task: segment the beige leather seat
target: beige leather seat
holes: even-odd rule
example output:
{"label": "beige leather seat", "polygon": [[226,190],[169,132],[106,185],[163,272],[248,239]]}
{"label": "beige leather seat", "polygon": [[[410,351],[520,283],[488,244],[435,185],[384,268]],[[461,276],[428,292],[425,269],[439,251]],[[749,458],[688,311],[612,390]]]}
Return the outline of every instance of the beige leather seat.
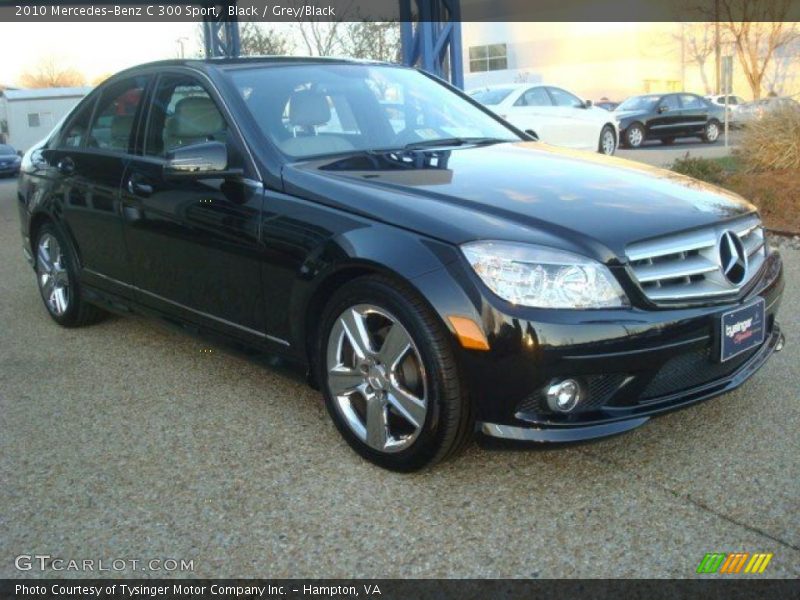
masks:
{"label": "beige leather seat", "polygon": [[225,134],[226,126],[223,118],[213,101],[209,97],[186,97],[177,102],[174,114],[168,119],[165,129],[164,147],[165,151],[178,147],[196,143],[214,140],[225,141]]}
{"label": "beige leather seat", "polygon": [[331,118],[331,112],[326,96],[311,90],[303,90],[292,94],[289,104],[289,123],[292,128],[302,129],[302,132],[281,142],[281,147],[287,154],[299,156],[349,151],[354,146],[347,140],[337,136],[329,135],[317,135],[314,128],[327,124]]}

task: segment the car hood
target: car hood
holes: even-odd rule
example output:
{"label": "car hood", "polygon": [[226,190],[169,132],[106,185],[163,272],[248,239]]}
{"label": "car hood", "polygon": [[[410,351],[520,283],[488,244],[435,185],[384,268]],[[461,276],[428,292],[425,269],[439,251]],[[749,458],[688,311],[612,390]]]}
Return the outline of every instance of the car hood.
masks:
{"label": "car hood", "polygon": [[624,261],[625,246],[631,242],[699,227],[756,211],[752,205],[732,193],[673,172],[598,154],[560,149],[534,141],[402,154],[356,154],[348,157],[289,164],[283,170],[286,192],[457,244],[478,239],[500,239],[543,244],[578,252],[607,262]]}

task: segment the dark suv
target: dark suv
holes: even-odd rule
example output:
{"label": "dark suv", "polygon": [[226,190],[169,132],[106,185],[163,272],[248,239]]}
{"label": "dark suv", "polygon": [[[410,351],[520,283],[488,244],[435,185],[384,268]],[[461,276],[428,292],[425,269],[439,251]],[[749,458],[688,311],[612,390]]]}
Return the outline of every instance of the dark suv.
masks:
{"label": "dark suv", "polygon": [[730,391],[751,376],[783,342],[776,316],[783,287],[781,259],[768,245],[755,207],[733,194],[675,174],[629,162],[553,148],[532,141],[456,89],[415,69],[342,60],[272,58],[158,62],[122,72],[91,92],[47,141],[26,154],[18,193],[23,241],[49,315],[62,326],[85,325],[109,311],[144,313],[279,354],[305,365],[344,438],[363,456],[393,470],[412,470],[452,454],[475,432],[516,440],[572,441],[618,433],[645,423],[652,416]]}

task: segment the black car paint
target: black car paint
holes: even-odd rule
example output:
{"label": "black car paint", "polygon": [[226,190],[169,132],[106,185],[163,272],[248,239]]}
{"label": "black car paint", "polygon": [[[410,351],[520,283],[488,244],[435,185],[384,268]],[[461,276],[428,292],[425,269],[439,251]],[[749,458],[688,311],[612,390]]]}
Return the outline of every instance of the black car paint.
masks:
{"label": "black car paint", "polygon": [[[645,131],[645,139],[659,139],[685,137],[702,136],[706,125],[709,121],[714,120],[718,122],[724,122],[724,109],[695,94],[681,93],[662,94],[659,101],[654,104],[652,110],[633,110],[627,111],[617,107],[613,112],[618,121],[621,139],[625,139],[625,133],[630,126],[637,123],[643,126]],[[702,108],[691,109],[683,107],[680,96],[691,96],[695,98],[702,104]],[[669,98],[673,98],[678,107],[678,109],[662,110]]]}
{"label": "black car paint", "polygon": [[[718,394],[738,385],[767,359],[780,334],[775,319],[783,286],[780,256],[772,252],[755,284],[734,302],[662,309],[650,304],[629,273],[624,252],[626,243],[680,230],[696,228],[755,212],[751,205],[729,193],[685,177],[627,161],[548,147],[532,142],[412,152],[413,162],[392,155],[363,153],[290,163],[264,140],[223,71],[253,61],[233,60],[212,62],[175,61],[136,68],[114,78],[165,71],[191,72],[210,86],[233,127],[243,175],[225,179],[168,179],[163,176],[164,160],[141,156],[141,124],[130,152],[112,156],[92,150],[37,148],[30,151],[18,192],[22,233],[28,257],[37,226],[49,219],[57,224],[77,248],[83,294],[112,310],[148,313],[280,354],[306,365],[311,361],[317,317],[334,288],[362,274],[381,273],[404,280],[420,293],[451,333],[478,422],[533,428],[540,440],[567,440],[611,434],[642,423],[646,417]],[[546,310],[512,305],[489,292],[468,264],[456,245],[474,239],[500,239],[541,244],[590,256],[610,266],[631,301],[629,308],[597,310]],[[720,314],[757,296],[765,297],[769,330],[766,346],[734,371],[706,386],[641,404],[638,396],[666,362],[694,348],[714,348]],[[520,404],[557,376],[615,374],[627,377],[609,405],[568,416],[518,410]],[[458,345],[448,315],[468,316],[481,326],[491,347],[488,351],[466,350]],[[129,191],[129,183],[146,182],[145,194]],[[71,173],[64,173],[64,159],[73,162]],[[97,90],[83,102],[94,102]]]}

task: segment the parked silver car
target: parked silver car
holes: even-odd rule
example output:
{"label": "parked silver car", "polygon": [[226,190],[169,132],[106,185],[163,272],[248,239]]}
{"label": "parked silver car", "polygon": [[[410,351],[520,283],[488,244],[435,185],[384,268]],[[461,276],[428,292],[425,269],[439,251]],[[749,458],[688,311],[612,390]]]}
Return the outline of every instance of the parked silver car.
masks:
{"label": "parked silver car", "polygon": [[741,123],[751,122],[760,119],[766,114],[776,110],[789,109],[800,110],[800,103],[789,97],[769,97],[745,104],[738,109],[738,116]]}

